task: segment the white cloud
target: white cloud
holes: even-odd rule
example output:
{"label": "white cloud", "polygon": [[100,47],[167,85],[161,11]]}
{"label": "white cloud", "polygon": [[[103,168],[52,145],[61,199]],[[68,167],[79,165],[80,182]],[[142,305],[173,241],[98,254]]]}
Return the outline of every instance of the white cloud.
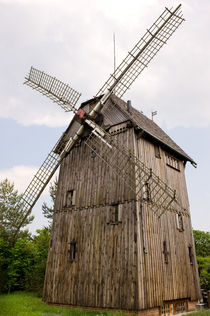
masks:
{"label": "white cloud", "polygon": [[6,178],[15,185],[15,189],[17,189],[19,193],[23,193],[26,188],[36,172],[37,172],[38,168],[33,166],[15,166],[9,169],[0,170],[0,181],[4,180]]}
{"label": "white cloud", "polygon": [[[17,189],[19,193],[23,193],[36,173],[38,171],[38,167],[32,166],[27,166],[19,165],[13,167],[9,169],[1,169],[0,172],[0,181],[2,181],[6,178],[15,185],[15,189]],[[48,185],[43,193],[44,194],[48,194],[49,186],[50,185]],[[53,177],[51,181],[56,178],[57,172]]]}
{"label": "white cloud", "polygon": [[[31,64],[57,77],[83,93],[82,100],[92,97],[108,77],[113,69],[113,49],[112,34],[116,32],[117,54],[117,62],[121,61],[130,49],[144,33],[154,20],[162,11],[165,6],[178,5],[178,1],[164,1],[160,2],[156,0],[142,1],[132,0],[130,4],[126,1],[119,1],[103,0],[99,1],[91,0],[84,7],[84,0],[79,0],[73,3],[66,0],[42,1],[28,0],[0,0],[1,18],[0,27],[2,35],[0,55],[3,62],[0,79],[2,103],[0,110],[0,116],[14,119],[25,126],[33,124],[51,126],[63,126],[69,123],[70,118],[49,101],[30,90],[20,85],[25,74],[29,69]],[[209,21],[208,11],[209,5],[207,0],[205,0],[202,7],[195,1],[183,2],[183,11],[187,21],[177,32],[150,65],[149,69],[145,71],[124,97],[132,99],[134,105],[144,106],[147,110],[154,106],[158,108],[161,122],[165,121],[170,128],[178,125],[189,126],[207,126],[210,122],[210,112],[208,104],[210,99],[208,58],[210,51],[210,43],[206,41],[208,37]]]}

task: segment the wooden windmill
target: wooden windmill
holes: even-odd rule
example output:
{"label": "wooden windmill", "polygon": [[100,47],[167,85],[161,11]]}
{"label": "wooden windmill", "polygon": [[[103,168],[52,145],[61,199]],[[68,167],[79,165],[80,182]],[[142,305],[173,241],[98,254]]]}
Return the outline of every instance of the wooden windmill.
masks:
{"label": "wooden windmill", "polygon": [[53,303],[136,310],[144,310],[154,308],[153,312],[168,314],[184,310],[200,297],[199,280],[197,270],[184,171],[185,162],[189,161],[194,164],[193,160],[177,145],[152,121],[120,99],[138,76],[184,20],[179,6],[174,10],[166,9],[129,53],[94,98],[76,107],[80,94],[62,82],[32,67],[25,83],[34,89],[49,97],[66,111],[73,111],[75,115],[67,129],[56,144],[30,183],[23,196],[23,217],[17,225],[17,232],[56,170],[60,166],[59,179],[43,297],[45,301]]}

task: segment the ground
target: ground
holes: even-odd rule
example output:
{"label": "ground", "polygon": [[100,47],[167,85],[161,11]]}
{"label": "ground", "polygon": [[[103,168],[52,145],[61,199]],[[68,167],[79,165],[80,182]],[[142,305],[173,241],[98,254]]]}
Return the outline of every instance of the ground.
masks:
{"label": "ground", "polygon": [[[4,294],[0,295],[0,316],[82,316],[86,315],[89,316],[93,315],[98,316],[128,316],[128,314],[120,312],[108,312],[106,311],[102,312],[91,310],[86,310],[78,308],[70,309],[54,306],[50,306],[42,301],[40,297],[33,293],[20,292],[16,292],[11,294]],[[203,311],[195,312],[187,314],[187,316],[193,315],[194,316],[210,316],[210,310],[205,310]],[[130,313],[129,316],[133,316]]]}

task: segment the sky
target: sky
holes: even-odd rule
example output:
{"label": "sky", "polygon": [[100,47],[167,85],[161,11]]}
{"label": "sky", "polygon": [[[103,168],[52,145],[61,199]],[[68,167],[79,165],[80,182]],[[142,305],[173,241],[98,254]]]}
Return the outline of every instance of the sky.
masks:
{"label": "sky", "polygon": [[[13,182],[20,193],[24,191],[35,173],[70,121],[71,116],[50,100],[23,84],[24,78],[33,66],[67,83],[73,88],[82,93],[81,102],[93,97],[108,78],[113,71],[113,34],[115,34],[116,46],[116,64],[119,64],[166,7],[170,8],[182,3],[182,10],[186,20],[164,46],[148,67],[139,77],[123,97],[124,101],[131,100],[133,106],[151,118],[151,112],[156,110],[157,114],[154,119],[199,166],[195,169],[189,162],[186,167],[186,176],[190,203],[193,228],[210,232],[209,182],[210,176],[209,160],[210,154],[210,78],[210,49],[209,28],[210,0],[167,1],[161,0],[76,0],[0,0],[0,144],[1,148],[0,163],[0,181],[6,178]],[[33,233],[48,223],[40,211],[43,201],[50,202],[47,188],[32,212],[36,218],[29,228]]]}

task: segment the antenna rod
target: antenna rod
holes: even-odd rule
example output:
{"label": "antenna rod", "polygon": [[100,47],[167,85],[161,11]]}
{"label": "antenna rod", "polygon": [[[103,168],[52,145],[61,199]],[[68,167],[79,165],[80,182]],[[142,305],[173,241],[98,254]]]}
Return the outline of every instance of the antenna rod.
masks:
{"label": "antenna rod", "polygon": [[115,37],[115,33],[113,33],[113,42],[114,56],[114,75],[115,77],[116,65],[116,46]]}

